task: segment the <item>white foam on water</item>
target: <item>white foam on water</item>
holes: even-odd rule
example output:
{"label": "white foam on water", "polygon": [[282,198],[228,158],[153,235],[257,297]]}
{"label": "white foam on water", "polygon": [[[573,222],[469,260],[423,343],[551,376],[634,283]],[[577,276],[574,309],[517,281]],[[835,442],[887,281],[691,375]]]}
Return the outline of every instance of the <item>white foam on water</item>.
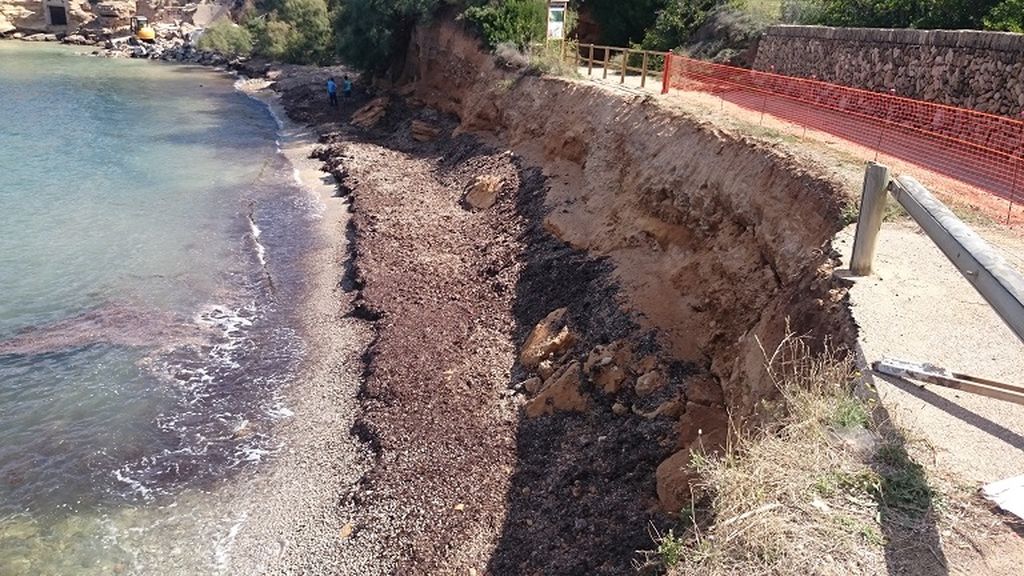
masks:
{"label": "white foam on water", "polygon": [[144,499],[149,499],[153,490],[147,487],[139,481],[125,474],[126,470],[118,469],[114,471],[114,475],[117,480],[129,486],[133,492],[138,494]]}
{"label": "white foam on water", "polygon": [[247,520],[248,512],[243,512],[239,517],[235,519],[228,532],[223,538],[218,539],[214,546],[214,556],[215,566],[218,572],[223,572],[227,569],[230,558],[230,550],[236,538],[242,527]]}
{"label": "white foam on water", "polygon": [[257,256],[262,267],[266,267],[267,263],[266,256],[266,249],[260,239],[262,234],[262,231],[256,223],[252,215],[250,213],[247,218],[250,228],[250,233],[256,249]]}
{"label": "white foam on water", "polygon": [[278,402],[267,410],[267,415],[273,419],[277,420],[294,417],[296,413],[280,402]]}
{"label": "white foam on water", "polygon": [[300,188],[307,192],[307,198],[296,204],[302,208],[308,210],[313,219],[320,219],[326,210],[326,206],[319,197],[312,184],[302,179],[302,172],[295,162],[286,152],[284,147],[287,142],[296,140],[305,135],[305,130],[286,119],[278,97],[267,93],[268,81],[241,78],[234,83],[235,89],[265,106],[277,126],[278,137],[275,141],[276,150],[289,162],[293,170],[292,175],[295,182]]}

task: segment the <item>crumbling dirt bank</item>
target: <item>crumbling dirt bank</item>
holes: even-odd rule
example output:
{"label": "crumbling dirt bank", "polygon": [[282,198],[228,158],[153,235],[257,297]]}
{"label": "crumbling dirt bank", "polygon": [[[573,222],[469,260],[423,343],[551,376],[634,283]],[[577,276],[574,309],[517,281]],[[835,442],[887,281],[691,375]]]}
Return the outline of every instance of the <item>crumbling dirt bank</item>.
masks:
{"label": "crumbling dirt bank", "polygon": [[[841,228],[844,198],[837,185],[764,148],[647,101],[581,84],[526,75],[496,67],[454,24],[417,32],[401,96],[374,102],[355,115],[361,128],[339,123],[326,134],[320,155],[352,199],[355,273],[347,281],[360,292],[356,314],[375,323],[377,338],[368,353],[362,417],[353,431],[378,454],[374,468],[341,503],[354,522],[344,546],[372,546],[382,554],[381,571],[402,574],[626,574],[639,551],[650,548],[649,526],[670,527],[689,492],[688,451],[699,442],[712,448],[726,441],[729,410],[742,422],[773,389],[763,370],[764,356],[783,338],[788,318],[793,331],[847,341],[850,332],[843,291],[831,276],[833,235]],[[316,119],[300,87],[284,98],[293,117]]]}
{"label": "crumbling dirt bank", "polygon": [[842,301],[846,295],[831,278],[831,240],[842,227],[842,214],[849,201],[837,183],[756,142],[725,133],[694,118],[667,112],[649,97],[615,92],[591,83],[576,83],[513,72],[480,53],[475,42],[450,23],[417,32],[405,76],[416,86],[415,96],[428,106],[458,116],[461,131],[487,135],[525,155],[530,163],[542,166],[550,184],[544,227],[560,240],[595,257],[610,259],[622,306],[637,315],[642,325],[656,330],[675,358],[707,367],[723,384],[728,406],[742,417],[771,389],[764,378],[762,347],[770,352],[780,340],[788,317],[795,332],[845,338],[849,333]]}

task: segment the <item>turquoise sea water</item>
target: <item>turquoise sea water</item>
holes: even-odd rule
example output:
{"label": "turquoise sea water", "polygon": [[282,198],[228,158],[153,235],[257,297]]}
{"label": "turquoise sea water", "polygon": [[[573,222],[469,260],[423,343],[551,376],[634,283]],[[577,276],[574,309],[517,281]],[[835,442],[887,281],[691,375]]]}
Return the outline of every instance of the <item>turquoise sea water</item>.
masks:
{"label": "turquoise sea water", "polygon": [[234,90],[232,78],[186,67],[88,57],[58,46],[0,42],[0,574],[103,574],[130,571],[135,551],[119,537],[116,519],[126,514],[168,506],[181,491],[209,486],[255,466],[274,446],[269,424],[289,414],[276,392],[301,362],[302,346],[293,318],[301,290],[300,261],[309,220],[316,218],[316,204],[293,182],[290,167],[275,149],[276,124],[265,106]]}

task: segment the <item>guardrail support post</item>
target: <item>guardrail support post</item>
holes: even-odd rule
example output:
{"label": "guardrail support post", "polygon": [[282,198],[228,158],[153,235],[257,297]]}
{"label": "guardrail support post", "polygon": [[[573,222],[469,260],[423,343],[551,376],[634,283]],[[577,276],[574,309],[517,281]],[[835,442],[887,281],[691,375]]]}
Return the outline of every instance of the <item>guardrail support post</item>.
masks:
{"label": "guardrail support post", "polygon": [[863,188],[850,269],[854,276],[867,276],[871,274],[886,203],[888,186],[890,181],[890,171],[888,167],[871,162],[867,166]]}
{"label": "guardrail support post", "polygon": [[610,61],[610,54],[611,50],[605,46],[604,51],[605,57],[604,55],[603,70],[603,75],[602,79],[607,79],[609,63]]}
{"label": "guardrail support post", "polygon": [[594,59],[594,45],[590,43],[589,47],[588,70],[588,76],[592,76]]}
{"label": "guardrail support post", "polygon": [[671,75],[671,67],[672,53],[669,52],[664,55],[662,86],[662,94],[669,94]]}
{"label": "guardrail support post", "polygon": [[627,50],[623,52],[623,58],[621,71],[620,84],[625,84],[626,77],[628,69],[628,63],[629,59],[630,51]]}

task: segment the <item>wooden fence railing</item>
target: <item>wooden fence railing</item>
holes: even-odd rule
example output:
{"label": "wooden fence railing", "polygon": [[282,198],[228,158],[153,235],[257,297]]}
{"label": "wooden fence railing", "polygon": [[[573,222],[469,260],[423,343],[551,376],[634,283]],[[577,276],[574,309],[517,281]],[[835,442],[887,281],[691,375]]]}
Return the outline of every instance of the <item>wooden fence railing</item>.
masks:
{"label": "wooden fence railing", "polygon": [[661,81],[663,86],[667,86],[665,75],[668,69],[665,64],[667,53],[654,51],[590,44],[580,44],[576,54],[575,63],[578,68],[587,67],[587,76],[593,76],[595,67],[600,71],[602,78],[607,79],[610,72],[619,75],[620,84],[625,84],[630,74],[639,75],[639,86],[645,88],[649,77],[653,75]]}

